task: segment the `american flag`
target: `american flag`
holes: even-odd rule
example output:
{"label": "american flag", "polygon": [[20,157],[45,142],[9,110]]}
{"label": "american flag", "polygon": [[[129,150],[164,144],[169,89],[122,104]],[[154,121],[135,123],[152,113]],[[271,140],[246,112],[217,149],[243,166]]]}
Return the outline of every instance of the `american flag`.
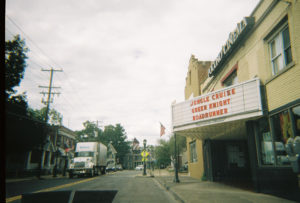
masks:
{"label": "american flag", "polygon": [[160,122],[160,136],[164,135],[165,133],[165,128]]}

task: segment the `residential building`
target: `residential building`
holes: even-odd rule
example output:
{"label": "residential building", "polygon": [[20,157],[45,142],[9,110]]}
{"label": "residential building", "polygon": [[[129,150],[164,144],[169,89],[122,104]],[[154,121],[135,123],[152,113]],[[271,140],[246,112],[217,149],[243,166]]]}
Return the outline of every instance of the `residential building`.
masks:
{"label": "residential building", "polygon": [[131,148],[129,153],[125,156],[124,163],[123,167],[130,170],[135,169],[136,166],[141,165],[143,164],[142,159],[141,153],[143,148],[139,146],[139,142],[135,137],[134,139],[130,144]]}
{"label": "residential building", "polygon": [[223,45],[215,61],[211,62],[210,66],[207,70],[203,68],[200,72],[207,74],[205,79],[192,67],[202,63],[191,56],[187,77],[185,92],[186,101],[172,105],[172,120],[174,132],[178,135],[187,136],[187,147],[189,155],[189,167],[190,175],[197,178],[205,177],[211,181],[235,183],[237,182],[252,186],[255,191],[275,194],[299,200],[299,188],[297,164],[291,157],[295,157],[295,151],[289,150],[292,142],[300,138],[300,26],[300,2],[296,0],[261,0],[251,14],[240,21],[235,30],[229,34],[228,40]]}
{"label": "residential building", "polygon": [[117,156],[117,152],[116,150],[112,144],[112,142],[110,142],[107,147],[107,162],[112,161],[114,164],[114,166],[117,162],[117,158],[116,154]]}
{"label": "residential building", "polygon": [[42,170],[42,174],[49,174],[53,173],[53,169],[55,168],[57,173],[64,173],[70,161],[74,154],[74,150],[76,134],[71,130],[63,126],[50,126],[48,134],[46,143],[42,146],[36,148],[28,152],[25,166],[25,170],[29,172],[29,173],[38,170],[39,166]]}

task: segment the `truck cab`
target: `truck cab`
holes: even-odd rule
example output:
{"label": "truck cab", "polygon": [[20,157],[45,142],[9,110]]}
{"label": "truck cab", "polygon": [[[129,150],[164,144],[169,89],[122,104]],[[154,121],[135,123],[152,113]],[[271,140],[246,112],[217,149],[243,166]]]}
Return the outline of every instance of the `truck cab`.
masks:
{"label": "truck cab", "polygon": [[106,164],[107,148],[106,146],[99,142],[80,142],[76,144],[76,148],[73,160],[69,167],[69,177],[71,178],[75,175],[81,176],[84,175],[89,175],[91,176],[98,175],[100,171],[103,175],[105,172]]}

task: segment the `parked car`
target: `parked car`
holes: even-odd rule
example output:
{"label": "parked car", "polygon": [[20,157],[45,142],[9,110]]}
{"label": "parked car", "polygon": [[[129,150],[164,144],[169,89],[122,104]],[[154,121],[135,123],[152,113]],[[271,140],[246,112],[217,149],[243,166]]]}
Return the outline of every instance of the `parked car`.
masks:
{"label": "parked car", "polygon": [[111,172],[111,171],[115,172],[116,170],[115,166],[107,166],[106,171],[107,172]]}
{"label": "parked car", "polygon": [[108,172],[114,171],[115,173],[116,169],[116,165],[115,160],[111,159],[107,161],[107,165],[106,170]]}
{"label": "parked car", "polygon": [[181,172],[188,172],[188,162],[187,162],[178,170]]}
{"label": "parked car", "polygon": [[117,172],[118,171],[122,171],[123,169],[122,165],[121,164],[117,164],[116,167]]}
{"label": "parked car", "polygon": [[135,170],[143,170],[144,166],[143,165],[140,165],[136,166]]}

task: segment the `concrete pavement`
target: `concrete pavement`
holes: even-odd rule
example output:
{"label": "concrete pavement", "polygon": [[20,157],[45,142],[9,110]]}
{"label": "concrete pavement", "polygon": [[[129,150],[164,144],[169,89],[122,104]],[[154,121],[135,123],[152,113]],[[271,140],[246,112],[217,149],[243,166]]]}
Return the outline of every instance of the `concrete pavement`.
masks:
{"label": "concrete pavement", "polygon": [[[147,177],[154,177],[153,180],[159,184],[173,195],[178,201],[183,203],[206,202],[212,202],[216,203],[220,202],[229,203],[241,202],[250,203],[258,202],[267,203],[290,203],[295,202],[289,200],[274,196],[266,194],[258,193],[253,192],[249,190],[245,190],[227,185],[220,183],[206,181],[202,181],[191,177],[185,173],[180,173],[179,175],[180,183],[174,183],[174,172],[170,172],[166,170],[157,170],[153,171],[147,170]],[[6,183],[37,179],[37,177],[27,177],[29,178],[6,179]],[[43,179],[54,179],[52,175],[49,175],[40,177]],[[62,175],[58,175],[55,179],[64,178]],[[137,176],[142,176],[142,172]]]}
{"label": "concrete pavement", "polygon": [[179,174],[180,183],[173,183],[174,176],[174,172],[171,173],[166,170],[157,170],[153,172],[153,173],[157,181],[166,189],[173,194],[176,199],[183,203],[199,203],[203,202],[226,203],[254,203],[258,202],[263,203],[290,203],[295,202],[289,200],[266,194],[258,193],[230,186],[220,183],[206,181],[202,181],[191,177],[186,174]]}

